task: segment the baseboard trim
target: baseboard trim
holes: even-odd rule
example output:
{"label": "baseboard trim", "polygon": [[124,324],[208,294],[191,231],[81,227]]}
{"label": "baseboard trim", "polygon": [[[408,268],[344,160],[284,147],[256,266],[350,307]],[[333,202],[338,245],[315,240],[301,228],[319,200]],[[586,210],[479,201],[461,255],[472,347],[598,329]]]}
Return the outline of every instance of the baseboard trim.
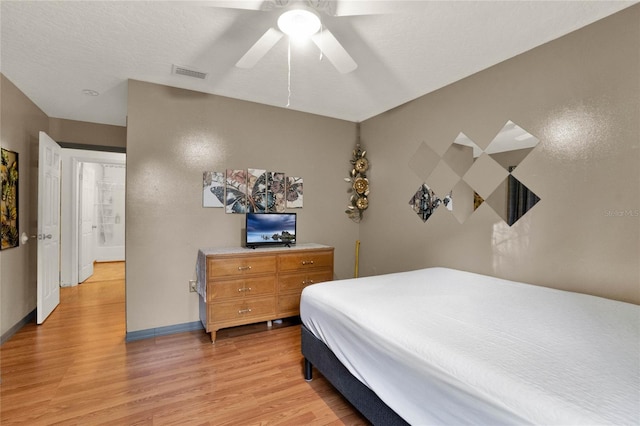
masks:
{"label": "baseboard trim", "polygon": [[200,320],[192,322],[161,327],[129,332],[126,333],[126,342],[130,342],[140,340],[156,337],[192,331],[200,330],[204,328]]}
{"label": "baseboard trim", "polygon": [[21,320],[13,326],[6,332],[0,337],[0,345],[4,344],[8,340],[23,327],[23,326],[36,319],[36,309],[34,309]]}

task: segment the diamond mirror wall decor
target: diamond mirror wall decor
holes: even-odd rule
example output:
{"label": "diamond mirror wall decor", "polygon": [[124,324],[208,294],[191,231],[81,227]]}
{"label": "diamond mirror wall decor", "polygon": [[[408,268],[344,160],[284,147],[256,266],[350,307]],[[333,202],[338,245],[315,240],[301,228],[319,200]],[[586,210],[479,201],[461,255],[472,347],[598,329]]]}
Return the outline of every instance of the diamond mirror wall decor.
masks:
{"label": "diamond mirror wall decor", "polygon": [[409,202],[414,212],[421,218],[423,222],[426,222],[442,202],[431,189],[426,184],[422,184],[415,193]]}
{"label": "diamond mirror wall decor", "polygon": [[[423,221],[427,220],[442,201],[460,223],[464,223],[483,203],[489,206],[510,226],[515,223],[540,201],[540,197],[512,174],[521,163],[538,144],[539,139],[509,120],[484,150],[463,133],[460,133],[439,160],[434,151],[423,143],[416,151],[409,163],[409,167],[419,177],[425,180],[425,184],[414,195],[410,202],[414,211],[419,214]],[[447,188],[451,188],[446,196],[441,200],[435,193],[447,194]]]}

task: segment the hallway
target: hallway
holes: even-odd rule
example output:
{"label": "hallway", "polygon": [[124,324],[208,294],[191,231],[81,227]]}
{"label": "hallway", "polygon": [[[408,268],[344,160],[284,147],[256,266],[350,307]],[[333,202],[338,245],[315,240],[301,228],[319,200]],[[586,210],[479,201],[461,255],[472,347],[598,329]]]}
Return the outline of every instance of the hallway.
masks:
{"label": "hallway", "polygon": [[125,275],[125,262],[99,262],[94,264],[94,272],[84,283],[100,282],[107,281],[121,281],[124,285]]}

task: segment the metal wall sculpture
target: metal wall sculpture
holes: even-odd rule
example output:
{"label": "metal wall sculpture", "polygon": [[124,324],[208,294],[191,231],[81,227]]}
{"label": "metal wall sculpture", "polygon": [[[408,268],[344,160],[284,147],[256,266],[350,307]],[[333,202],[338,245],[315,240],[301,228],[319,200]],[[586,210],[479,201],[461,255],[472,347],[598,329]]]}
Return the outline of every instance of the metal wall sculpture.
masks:
{"label": "metal wall sculpture", "polygon": [[350,177],[344,179],[352,185],[349,190],[352,194],[350,198],[350,202],[345,212],[354,222],[361,222],[364,211],[368,208],[369,204],[368,198],[370,191],[369,181],[366,175],[369,168],[369,163],[366,157],[366,151],[361,149],[359,142],[353,152],[353,157],[351,161],[352,166]]}

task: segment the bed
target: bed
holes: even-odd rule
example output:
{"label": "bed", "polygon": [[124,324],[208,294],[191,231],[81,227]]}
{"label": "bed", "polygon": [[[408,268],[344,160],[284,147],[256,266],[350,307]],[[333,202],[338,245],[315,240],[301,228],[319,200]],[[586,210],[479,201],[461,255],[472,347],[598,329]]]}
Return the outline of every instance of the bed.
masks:
{"label": "bed", "polygon": [[430,268],[421,270],[316,284],[305,288],[301,296],[302,352],[305,359],[305,379],[310,380],[314,366],[374,424],[386,425],[405,424],[419,425],[506,424],[584,425],[591,424],[639,425],[640,419],[640,306],[597,297],[526,284],[445,268]]}

